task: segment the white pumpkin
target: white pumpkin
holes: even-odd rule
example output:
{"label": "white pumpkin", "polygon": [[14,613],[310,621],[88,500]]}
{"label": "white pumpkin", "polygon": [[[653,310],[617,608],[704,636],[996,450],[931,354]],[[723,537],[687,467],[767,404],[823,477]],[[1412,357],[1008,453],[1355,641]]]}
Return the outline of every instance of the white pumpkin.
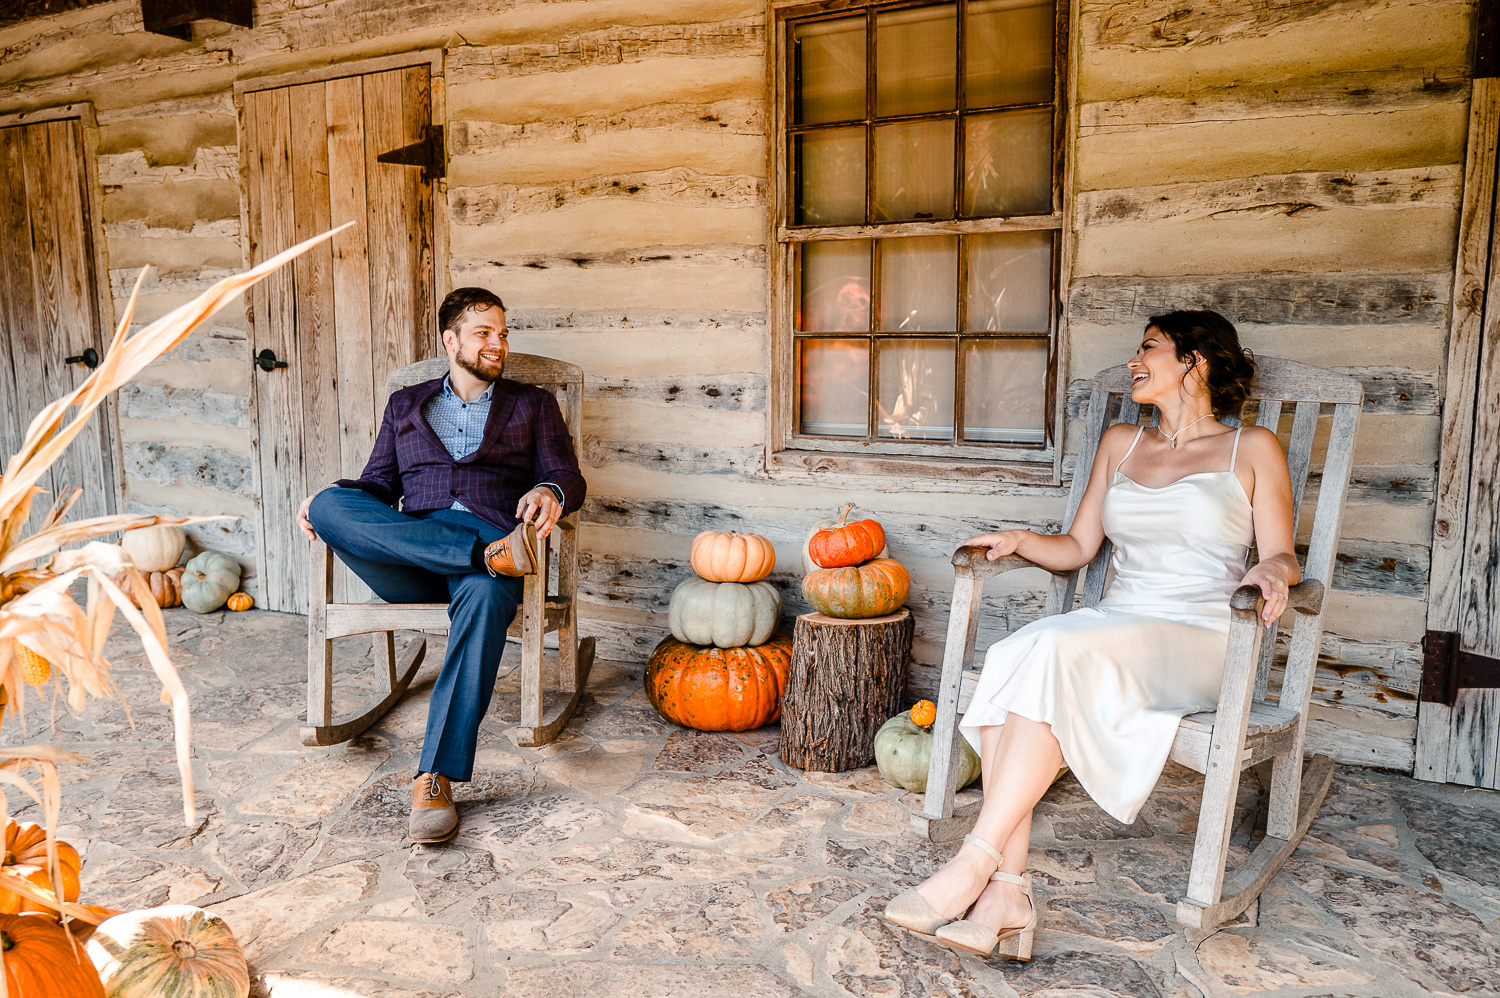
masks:
{"label": "white pumpkin", "polygon": [[717,583],[693,576],[680,583],[673,592],[669,608],[669,627],[674,638],[684,643],[731,648],[764,644],[770,637],[778,622],[781,606],[780,594],[770,583],[763,581],[746,584],[729,582]]}
{"label": "white pumpkin", "polygon": [[118,914],[101,922],[89,939],[87,951],[110,998],[247,998],[249,991],[248,968],[240,948],[223,919],[190,905],[170,905]]}
{"label": "white pumpkin", "polygon": [[176,566],[185,546],[185,534],[179,527],[171,525],[158,525],[125,531],[119,544],[137,568],[141,573],[164,572]]}
{"label": "white pumpkin", "polygon": [[[820,531],[832,529],[840,525],[838,516],[834,516],[819,521],[808,531],[803,544],[801,554],[804,576],[821,569],[812,559],[809,551],[811,539]],[[889,558],[888,545],[875,557],[880,558]]]}

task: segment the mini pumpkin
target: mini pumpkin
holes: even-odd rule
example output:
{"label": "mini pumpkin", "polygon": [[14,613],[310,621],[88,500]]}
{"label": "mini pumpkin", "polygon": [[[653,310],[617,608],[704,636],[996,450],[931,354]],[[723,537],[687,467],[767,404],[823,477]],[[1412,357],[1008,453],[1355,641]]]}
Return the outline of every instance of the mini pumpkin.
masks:
{"label": "mini pumpkin", "polygon": [[854,504],[849,503],[842,508],[836,522],[826,529],[816,530],[808,540],[807,549],[810,560],[820,568],[835,568],[859,565],[879,557],[886,547],[884,530],[878,522],[870,518],[850,522],[849,517]]}
{"label": "mini pumpkin", "polygon": [[217,552],[205,551],[190,560],[182,577],[182,601],[185,606],[197,613],[210,613],[224,606],[230,595],[238,590],[241,574],[240,566],[233,558]]}
{"label": "mini pumpkin", "polygon": [[185,534],[179,527],[171,525],[157,525],[124,531],[119,545],[131,559],[136,568],[143,573],[152,572],[163,572],[176,566],[185,545]]}
{"label": "mini pumpkin", "polygon": [[[5,830],[3,856],[0,860],[0,870],[27,880],[36,887],[51,893],[53,885],[47,869],[46,832],[43,827],[35,823],[20,823],[8,818]],[[81,862],[77,850],[67,842],[57,840],[57,854],[63,889],[63,901],[77,901],[79,896]],[[51,912],[48,908],[22,895],[0,887],[0,913]]]}
{"label": "mini pumpkin", "polygon": [[684,643],[730,648],[762,644],[770,638],[778,622],[781,606],[780,594],[770,583],[763,581],[748,584],[711,582],[698,577],[691,577],[678,584],[669,603],[669,626],[673,636]]}
{"label": "mini pumpkin", "polygon": [[936,706],[931,700],[921,700],[912,706],[909,711],[912,722],[920,727],[926,728],[931,726],[936,718]]}
{"label": "mini pumpkin", "polygon": [[766,644],[726,649],[684,643],[670,636],[661,640],[648,661],[644,683],[648,699],[666,720],[703,731],[741,731],[756,728],[780,718],[781,697],[788,680],[792,649],[791,637],[785,632],[776,632]]}
{"label": "mini pumpkin", "polygon": [[769,540],[759,534],[706,530],[696,536],[691,544],[690,559],[693,570],[703,579],[713,582],[727,582],[748,583],[759,581],[771,573],[775,564],[775,549]]}
{"label": "mini pumpkin", "polygon": [[[807,532],[802,549],[802,565],[804,575],[817,570],[820,566],[813,560],[810,550],[812,539],[821,532],[832,530],[840,525],[840,515],[820,520]],[[888,556],[888,550],[883,547],[870,557],[875,558],[884,558]],[[840,512],[841,516],[845,514],[852,508],[853,503],[844,505]]]}
{"label": "mini pumpkin", "polygon": [[89,939],[87,951],[111,998],[246,998],[250,990],[247,963],[227,924],[217,916],[190,905],[170,905],[118,914],[102,922]]}
{"label": "mini pumpkin", "polygon": [[883,616],[896,612],[904,603],[910,590],[910,577],[904,566],[891,559],[876,559],[859,566],[816,570],[804,578],[802,588],[804,596],[815,609],[827,616],[846,619],[863,619]]}
{"label": "mini pumpkin", "polygon": [[253,598],[247,593],[240,591],[229,596],[226,604],[231,611],[244,611],[253,607],[254,603]]}
{"label": "mini pumpkin", "polygon": [[[885,722],[877,732],[874,741],[874,751],[879,774],[889,784],[925,794],[934,735],[930,729],[916,724],[908,712],[902,712]],[[981,774],[981,762],[979,756],[965,739],[960,739],[960,757],[957,787],[961,790]]]}
{"label": "mini pumpkin", "polygon": [[36,914],[0,914],[0,943],[8,992],[14,998],[105,998],[105,992],[98,974],[81,947],[75,944],[65,929],[52,919]]}

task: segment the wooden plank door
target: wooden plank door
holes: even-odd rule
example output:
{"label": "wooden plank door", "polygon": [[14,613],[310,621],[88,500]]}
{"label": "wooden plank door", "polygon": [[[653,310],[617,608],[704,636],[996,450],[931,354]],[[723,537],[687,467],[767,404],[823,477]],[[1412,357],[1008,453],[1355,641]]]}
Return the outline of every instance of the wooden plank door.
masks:
{"label": "wooden plank door", "polygon": [[[287,367],[254,371],[260,514],[259,544],[262,605],[272,610],[307,612],[307,544],[293,520],[304,496],[341,477],[358,477],[373,447],[390,371],[431,355],[435,329],[432,172],[402,151],[431,149],[432,121],[431,67],[426,64],[242,92],[240,103],[242,169],[251,259],[256,263],[297,242],[350,220],[355,225],[256,286],[249,299],[252,355],[269,350]],[[360,600],[368,594],[341,566],[335,599]]]}
{"label": "wooden plank door", "polygon": [[[1500,789],[1500,257],[1494,240],[1500,229],[1498,211],[1500,118],[1500,57],[1491,49],[1488,60],[1476,63],[1443,416],[1442,456],[1439,471],[1427,633],[1418,717],[1415,776],[1429,780]],[[1500,27],[1500,13],[1494,0],[1487,0],[1492,27]]]}
{"label": "wooden plank door", "polygon": [[[81,120],[77,117],[0,127],[0,411],[0,462],[15,454],[33,417],[49,402],[79,386],[91,371],[82,362],[68,363],[66,359],[104,351],[107,334],[101,294],[106,283],[98,271],[84,135]],[[84,491],[69,518],[105,515],[119,510],[119,488],[114,409],[112,404],[103,407],[37,485],[49,491],[34,502],[31,524],[38,523],[60,489],[77,487]]]}

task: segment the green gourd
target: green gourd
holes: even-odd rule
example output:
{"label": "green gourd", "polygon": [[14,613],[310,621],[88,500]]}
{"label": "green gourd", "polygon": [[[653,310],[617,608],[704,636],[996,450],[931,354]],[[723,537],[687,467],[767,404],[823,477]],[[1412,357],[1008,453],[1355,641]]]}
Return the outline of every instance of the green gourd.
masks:
{"label": "green gourd", "polygon": [[746,584],[730,582],[716,583],[693,576],[680,583],[674,591],[669,604],[669,626],[674,638],[685,643],[731,648],[766,643],[775,629],[781,609],[780,595],[770,583],[763,581]]}
{"label": "green gourd", "polygon": [[205,551],[196,556],[188,562],[181,581],[183,605],[198,613],[210,613],[224,606],[229,596],[239,589],[241,567],[233,558],[217,552]]}
{"label": "green gourd", "polygon": [[[925,793],[933,741],[932,730],[913,723],[908,711],[903,711],[883,724],[875,736],[874,749],[878,771],[886,782],[910,791]],[[957,786],[960,790],[978,777],[981,771],[981,760],[966,740],[960,738],[961,752]]]}

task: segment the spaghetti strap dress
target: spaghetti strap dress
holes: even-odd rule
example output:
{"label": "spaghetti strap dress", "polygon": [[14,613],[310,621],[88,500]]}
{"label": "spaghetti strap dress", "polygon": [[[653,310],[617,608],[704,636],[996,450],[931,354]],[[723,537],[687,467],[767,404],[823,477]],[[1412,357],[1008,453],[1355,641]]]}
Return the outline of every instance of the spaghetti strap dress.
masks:
{"label": "spaghetti strap dress", "polygon": [[1065,762],[1094,801],[1119,822],[1132,824],[1160,777],[1183,715],[1216,707],[1228,639],[1231,596],[1245,574],[1254,537],[1251,504],[1234,470],[1240,436],[1236,432],[1228,470],[1193,473],[1159,489],[1140,485],[1119,470],[1140,440],[1141,430],[1115,470],[1102,503],[1103,528],[1114,546],[1112,582],[1098,605],[1049,616],[1022,627],[988,649],[979,682],[959,729],[978,752],[980,728],[1003,724],[1010,713],[1051,725]]}

